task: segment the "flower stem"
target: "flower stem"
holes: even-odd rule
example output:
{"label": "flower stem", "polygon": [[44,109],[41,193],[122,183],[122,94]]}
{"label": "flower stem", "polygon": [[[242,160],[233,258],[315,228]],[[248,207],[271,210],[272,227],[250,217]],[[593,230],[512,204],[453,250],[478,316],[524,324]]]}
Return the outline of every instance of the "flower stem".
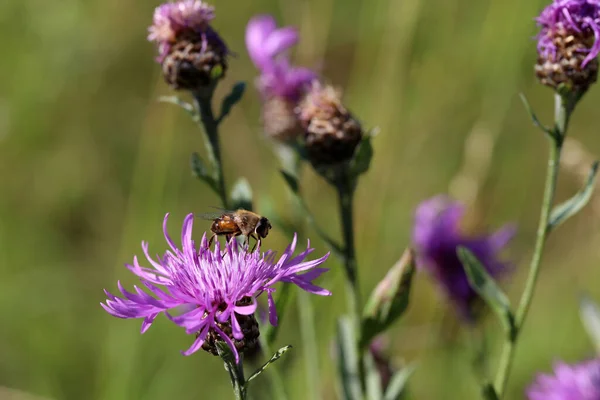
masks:
{"label": "flower stem", "polygon": [[[359,286],[357,266],[355,251],[354,234],[353,209],[353,201],[355,186],[345,170],[339,174],[336,185],[338,196],[343,238],[344,265],[346,276],[346,282],[348,301],[348,310],[352,318],[355,329],[355,336],[357,340],[357,347],[361,337],[361,298]],[[358,351],[358,369],[360,376],[360,381],[364,389],[365,377],[364,364],[362,351]]]}
{"label": "flower stem", "polygon": [[525,287],[515,315],[514,329],[507,337],[503,346],[494,386],[499,399],[503,397],[514,357],[514,353],[518,337],[526,318],[534,293],[539,272],[544,248],[549,232],[549,220],[555,194],[562,146],[567,130],[570,115],[573,110],[576,100],[556,94],[555,99],[555,124],[551,142],[544,193],[542,202],[540,219],[538,227],[535,246]]}
{"label": "flower stem", "polygon": [[240,355],[239,363],[235,363],[235,361],[229,362],[225,362],[226,369],[228,370],[233,388],[236,400],[246,400],[246,390],[244,374],[243,369],[243,360]]}
{"label": "flower stem", "polygon": [[219,197],[224,208],[228,209],[228,200],[226,192],[221,154],[220,143],[218,129],[218,122],[214,115],[212,107],[212,102],[214,87],[210,90],[195,92],[194,97],[200,117],[200,121],[204,132],[204,139],[210,162],[212,166],[212,178],[215,184],[214,189]]}

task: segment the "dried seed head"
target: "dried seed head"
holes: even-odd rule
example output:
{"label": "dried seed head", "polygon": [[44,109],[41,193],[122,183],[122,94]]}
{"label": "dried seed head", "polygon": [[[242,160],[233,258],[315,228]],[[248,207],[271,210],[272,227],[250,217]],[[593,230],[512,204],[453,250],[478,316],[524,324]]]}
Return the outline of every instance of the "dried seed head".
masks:
{"label": "dried seed head", "polygon": [[[259,345],[259,335],[260,335],[258,323],[253,314],[249,315],[244,315],[236,314],[236,318],[244,335],[242,339],[235,339],[233,335],[231,324],[229,320],[223,323],[216,322],[216,326],[232,341],[237,351],[241,354],[255,350]],[[223,342],[223,340],[218,332],[214,328],[210,328],[203,344],[202,349],[216,356],[218,353],[216,342]],[[247,305],[252,303],[248,297],[237,303],[240,305]]]}
{"label": "dried seed head", "polygon": [[352,156],[362,137],[362,129],[359,123],[341,103],[341,93],[331,86],[322,86],[319,82],[314,82],[311,88],[300,103],[297,109],[299,121],[304,129],[305,143],[311,162],[315,165],[331,165],[349,160]]}
{"label": "dried seed head", "polygon": [[267,136],[279,142],[290,142],[296,139],[303,131],[302,127],[299,122],[295,113],[296,103],[284,97],[274,96],[265,100],[263,106],[263,129]]}
{"label": "dried seed head", "polygon": [[554,47],[554,52],[540,52],[535,67],[535,72],[538,79],[544,85],[557,89],[562,86],[571,91],[583,93],[597,80],[598,68],[598,59],[594,58],[585,62],[590,48],[594,42],[594,33],[588,30],[577,32],[571,29],[566,29],[563,24],[557,24],[556,29],[546,33],[552,36],[551,40]]}
{"label": "dried seed head", "polygon": [[227,49],[224,43],[214,31],[208,30],[200,35],[187,35],[181,38],[174,44],[170,48],[162,63],[163,75],[167,83],[175,89],[196,90],[210,85],[213,81],[224,77],[227,67],[226,57]]}

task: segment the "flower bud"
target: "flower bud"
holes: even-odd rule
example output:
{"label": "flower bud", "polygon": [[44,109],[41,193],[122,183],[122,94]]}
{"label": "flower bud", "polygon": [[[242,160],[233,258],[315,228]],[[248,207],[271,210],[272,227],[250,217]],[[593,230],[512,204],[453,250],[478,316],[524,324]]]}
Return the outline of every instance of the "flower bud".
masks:
{"label": "flower bud", "polygon": [[324,86],[315,81],[300,103],[297,110],[300,123],[304,129],[305,145],[313,165],[330,165],[350,160],[362,138],[362,129],[359,123],[347,109],[341,104],[341,93],[330,85]]}
{"label": "flower bud", "polygon": [[540,32],[537,37],[538,58],[535,67],[536,76],[541,83],[556,90],[572,92],[582,94],[597,80],[598,68],[598,62],[597,57],[600,50],[600,43],[594,32],[600,32],[600,3],[583,0],[555,0],[545,8],[537,19],[538,24],[541,28]]}
{"label": "flower bud", "polygon": [[208,23],[214,18],[214,8],[199,0],[183,0],[173,3],[166,3],[155,9],[153,24],[149,29],[148,39],[157,43],[159,54],[157,61],[161,63],[164,78],[167,83],[175,89],[182,89],[194,91],[210,86],[213,82],[223,77],[227,68],[226,58],[228,50],[225,44],[218,34]]}

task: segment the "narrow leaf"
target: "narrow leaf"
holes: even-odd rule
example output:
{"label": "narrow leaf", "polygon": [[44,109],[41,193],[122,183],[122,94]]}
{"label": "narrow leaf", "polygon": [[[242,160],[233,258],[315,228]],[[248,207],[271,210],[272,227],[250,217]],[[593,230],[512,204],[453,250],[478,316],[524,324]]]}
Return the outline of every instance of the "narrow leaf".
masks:
{"label": "narrow leaf", "polygon": [[336,341],[338,360],[338,373],[343,393],[343,398],[349,400],[362,400],[362,393],[359,375],[358,356],[357,351],[355,334],[352,322],[349,317],[343,317],[338,320],[337,327],[337,336]]}
{"label": "narrow leaf", "polygon": [[360,340],[360,348],[365,349],[374,337],[386,330],[391,325],[401,317],[408,307],[411,284],[415,269],[414,262],[414,255],[412,249],[406,249],[399,261],[391,268],[384,278],[376,287],[371,294],[363,312],[362,329],[362,336]]}
{"label": "narrow leaf", "polygon": [[225,364],[231,365],[235,365],[237,364],[235,358],[235,356],[230,347],[225,342],[221,341],[216,341],[215,344],[219,357],[223,360]]}
{"label": "narrow leaf", "polygon": [[408,365],[397,372],[393,375],[387,388],[384,395],[384,400],[397,400],[403,394],[407,384],[408,380],[415,370],[417,366],[413,365]]}
{"label": "narrow leaf", "polygon": [[202,159],[198,153],[194,152],[191,156],[190,162],[192,171],[194,176],[206,182],[216,193],[217,187],[216,183],[214,179],[208,170]]}
{"label": "narrow leaf", "polygon": [[291,191],[295,194],[298,195],[299,191],[299,185],[297,177],[286,171],[282,170],[280,171],[283,177]]}
{"label": "narrow leaf", "polygon": [[466,272],[470,285],[497,315],[504,327],[509,336],[514,334],[514,319],[508,298],[494,280],[487,272],[484,267],[471,251],[464,247],[459,247],[457,252],[460,259]]}
{"label": "narrow leaf", "polygon": [[583,296],[580,302],[580,316],[584,326],[599,355],[600,353],[600,307],[588,297]]}
{"label": "narrow leaf", "polygon": [[285,353],[293,346],[289,345],[288,345],[281,348],[274,353],[269,360],[254,372],[246,381],[245,385],[247,386],[249,383],[251,381],[257,377],[266,370],[269,366],[280,358]]}
{"label": "narrow leaf", "polygon": [[231,111],[232,107],[240,101],[245,91],[246,85],[244,82],[238,82],[234,84],[229,94],[224,98],[222,102],[220,114],[218,120],[219,124]]}
{"label": "narrow leaf", "polygon": [[554,208],[551,213],[548,229],[552,229],[556,227],[572,216],[579,212],[589,201],[591,199],[594,189],[595,178],[598,170],[599,162],[597,161],[593,163],[587,179],[582,189],[570,199]]}
{"label": "narrow leaf", "polygon": [[364,362],[366,371],[366,396],[368,400],[381,400],[383,397],[383,392],[381,376],[373,358],[372,354],[369,352],[365,352],[364,358]]}
{"label": "narrow leaf", "polygon": [[246,210],[253,210],[253,196],[251,187],[249,183],[246,178],[242,177],[235,182],[230,195],[231,199],[231,204],[234,209],[242,208]]}
{"label": "narrow leaf", "polygon": [[485,383],[482,388],[482,395],[484,399],[489,400],[500,400],[500,399],[494,387],[491,383]]}
{"label": "narrow leaf", "polygon": [[534,125],[545,133],[551,138],[554,139],[556,135],[555,131],[547,127],[540,122],[532,108],[527,99],[523,93],[521,92],[520,97],[528,114],[529,114],[532,121]]}
{"label": "narrow leaf", "polygon": [[191,116],[196,117],[196,111],[193,105],[180,99],[178,96],[162,96],[158,98],[159,103],[160,102],[168,103],[176,105],[180,107],[190,114]]}

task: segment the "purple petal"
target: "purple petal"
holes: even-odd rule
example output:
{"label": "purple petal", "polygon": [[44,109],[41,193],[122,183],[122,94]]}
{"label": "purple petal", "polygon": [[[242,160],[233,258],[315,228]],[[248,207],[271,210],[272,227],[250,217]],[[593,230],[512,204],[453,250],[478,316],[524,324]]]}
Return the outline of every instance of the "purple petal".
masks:
{"label": "purple petal", "polygon": [[265,52],[264,43],[268,37],[276,28],[276,23],[273,17],[268,15],[261,15],[251,19],[247,25],[245,38],[248,51],[250,57],[256,66],[262,69],[268,68],[270,63],[270,56]]}

